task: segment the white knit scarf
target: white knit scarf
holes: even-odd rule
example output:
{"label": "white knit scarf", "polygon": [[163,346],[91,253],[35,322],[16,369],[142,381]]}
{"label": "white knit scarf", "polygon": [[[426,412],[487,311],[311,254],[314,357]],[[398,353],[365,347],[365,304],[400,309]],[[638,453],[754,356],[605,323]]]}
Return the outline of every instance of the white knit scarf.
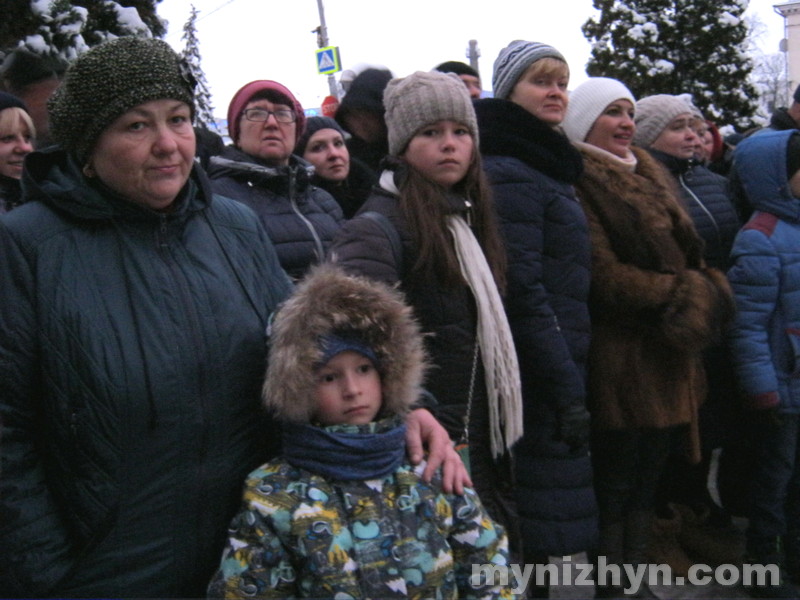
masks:
{"label": "white knit scarf", "polygon": [[491,452],[496,457],[502,455],[505,449],[510,450],[513,445],[523,434],[523,413],[521,387],[518,360],[510,328],[499,292],[484,254],[473,233],[461,215],[448,216],[448,226],[453,236],[456,251],[462,274],[473,293],[478,309],[478,341],[484,365],[485,379],[489,402]]}
{"label": "white knit scarf", "polygon": [[[484,367],[489,408],[491,453],[495,457],[500,456],[514,444],[523,435],[523,411],[520,376],[516,351],[504,307],[491,271],[482,249],[470,228],[461,216],[454,215],[448,218],[448,227],[452,234],[461,272],[472,292],[478,309],[478,341]],[[386,170],[381,174],[379,186],[399,196],[392,171]]]}

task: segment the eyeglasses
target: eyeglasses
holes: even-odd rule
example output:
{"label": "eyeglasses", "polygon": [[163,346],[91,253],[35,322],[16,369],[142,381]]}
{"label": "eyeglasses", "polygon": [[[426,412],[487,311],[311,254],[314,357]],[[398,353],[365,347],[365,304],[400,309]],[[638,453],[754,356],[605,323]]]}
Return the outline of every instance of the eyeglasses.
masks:
{"label": "eyeglasses", "polygon": [[274,116],[277,122],[282,123],[293,123],[296,119],[296,114],[294,110],[287,109],[283,109],[272,111],[260,108],[251,108],[243,111],[243,115],[247,120],[255,122],[265,122],[269,119],[270,115]]}

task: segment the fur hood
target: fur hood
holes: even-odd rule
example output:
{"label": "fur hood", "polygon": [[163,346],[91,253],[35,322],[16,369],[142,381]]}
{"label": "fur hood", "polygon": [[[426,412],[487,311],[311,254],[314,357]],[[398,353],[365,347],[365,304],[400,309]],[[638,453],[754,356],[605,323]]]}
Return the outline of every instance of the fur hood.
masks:
{"label": "fur hood", "polygon": [[293,294],[276,312],[271,328],[269,362],[263,393],[265,404],[280,419],[296,423],[309,423],[313,412],[314,368],[321,360],[322,352],[319,341],[322,336],[332,333],[355,333],[371,347],[376,355],[383,388],[383,416],[406,414],[419,397],[427,363],[420,327],[400,292],[381,283],[359,276],[345,274],[340,268],[328,262],[313,268],[297,286]]}

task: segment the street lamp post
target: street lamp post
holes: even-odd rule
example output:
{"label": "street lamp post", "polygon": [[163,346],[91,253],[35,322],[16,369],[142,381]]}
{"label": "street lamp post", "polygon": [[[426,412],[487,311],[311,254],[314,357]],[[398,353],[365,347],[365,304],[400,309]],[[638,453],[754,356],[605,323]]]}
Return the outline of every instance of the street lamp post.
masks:
{"label": "street lamp post", "polygon": [[[317,30],[318,38],[318,47],[321,48],[327,47],[329,44],[327,33],[327,29],[325,21],[323,0],[317,0],[320,21],[320,25]],[[329,74],[328,77],[329,90],[331,95],[338,99],[338,88],[334,74]]]}

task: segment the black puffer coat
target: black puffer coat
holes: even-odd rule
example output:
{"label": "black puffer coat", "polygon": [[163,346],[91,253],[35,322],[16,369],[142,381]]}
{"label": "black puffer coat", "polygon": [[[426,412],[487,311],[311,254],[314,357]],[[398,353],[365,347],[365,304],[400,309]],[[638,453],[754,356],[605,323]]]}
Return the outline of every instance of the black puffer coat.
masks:
{"label": "black puffer coat", "polygon": [[293,155],[288,166],[280,167],[269,167],[262,165],[246,153],[229,146],[218,156],[211,157],[208,170],[214,192],[239,201],[249,206],[256,212],[274,245],[283,269],[294,279],[300,278],[311,265],[321,261],[333,236],[343,221],[342,210],[329,193],[312,185],[310,179],[313,169],[309,163]]}
{"label": "black puffer coat", "polygon": [[0,311],[0,402],[2,473],[0,480],[0,596],[117,597],[201,597],[217,563],[228,524],[237,507],[244,476],[269,456],[268,443],[276,438],[260,407],[268,316],[289,292],[290,284],[256,215],[240,204],[211,194],[206,178],[196,169],[171,213],[156,213],[85,181],[76,164],[60,151],[50,150],[27,157],[26,202],[0,220],[0,285],[7,310]]}
{"label": "black puffer coat", "polygon": [[563,136],[513,102],[487,98],[476,103],[484,165],[491,184],[508,255],[507,311],[519,358],[525,415],[525,434],[516,449],[517,500],[526,555],[562,555],[590,549],[596,543],[597,515],[588,445],[575,451],[557,438],[557,414],[566,405],[585,404],[587,358],[590,336],[588,302],[591,257],[586,219],[572,187],[583,169],[580,155]]}
{"label": "black puffer coat", "polygon": [[680,159],[656,150],[649,149],[650,153],[669,170],[677,182],[682,202],[690,216],[698,233],[705,242],[704,258],[708,266],[725,271],[730,267],[730,253],[733,241],[741,226],[738,215],[731,200],[728,181],[725,177],[714,173],[704,166],[696,164],[689,160]]}

